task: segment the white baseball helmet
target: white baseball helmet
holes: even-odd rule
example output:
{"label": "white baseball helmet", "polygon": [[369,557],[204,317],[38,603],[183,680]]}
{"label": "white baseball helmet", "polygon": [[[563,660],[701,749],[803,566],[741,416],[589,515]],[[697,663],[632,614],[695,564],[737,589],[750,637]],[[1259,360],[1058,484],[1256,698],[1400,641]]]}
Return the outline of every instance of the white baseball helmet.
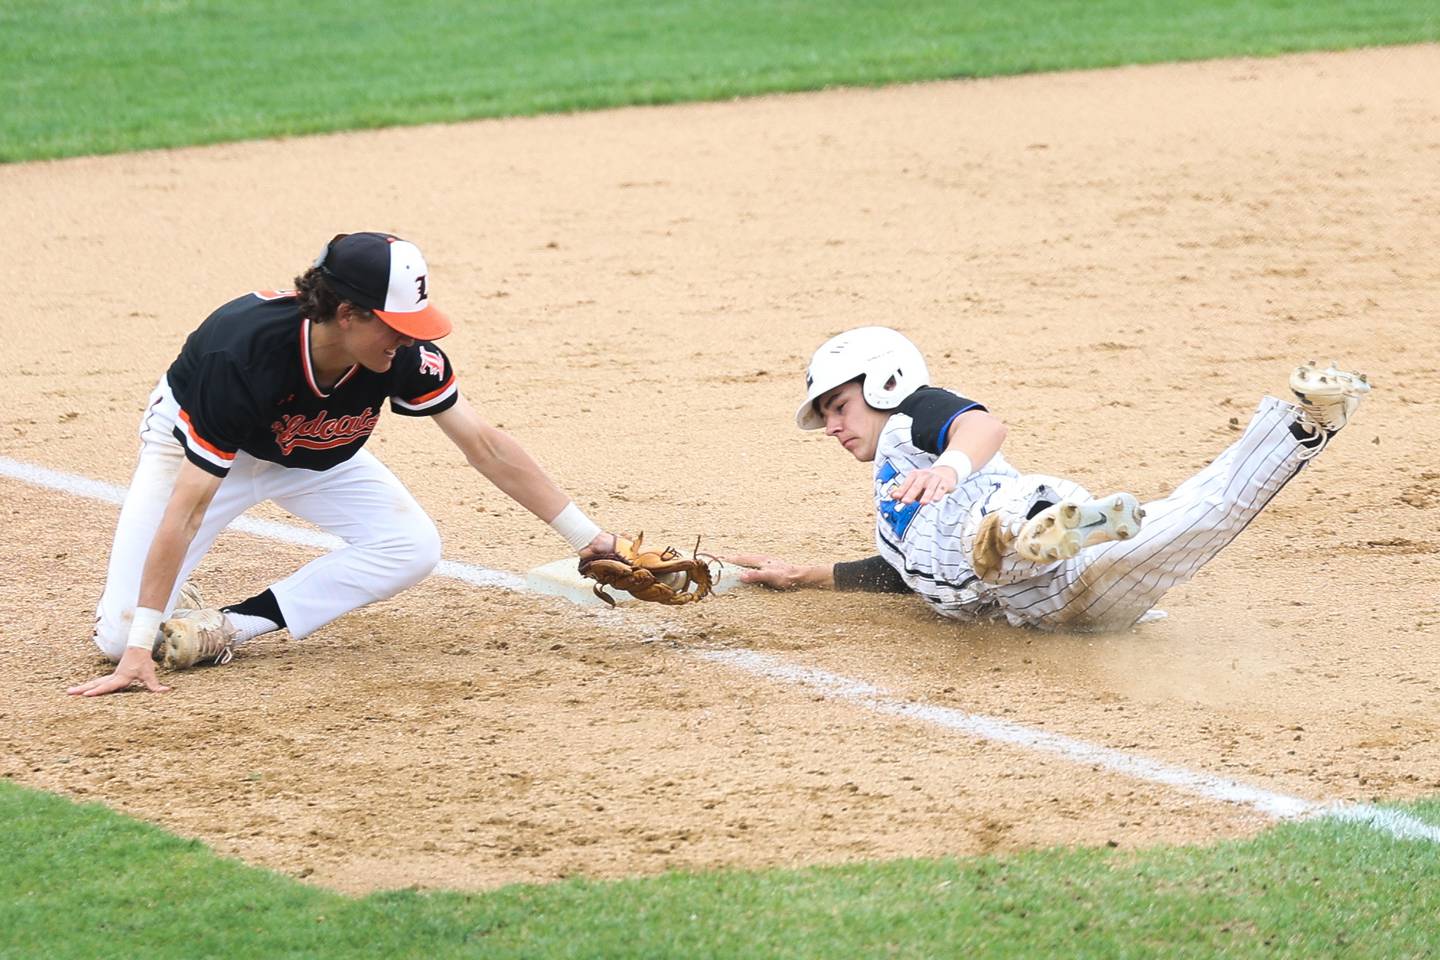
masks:
{"label": "white baseball helmet", "polygon": [[824,427],[824,418],[814,408],[814,401],[829,390],[862,376],[862,394],[869,406],[882,410],[892,410],[919,388],[929,384],[929,373],[923,355],[911,341],[897,331],[886,327],[868,326],[847,331],[828,340],[815,351],[807,371],[807,396],[796,412],[795,421],[803,431]]}

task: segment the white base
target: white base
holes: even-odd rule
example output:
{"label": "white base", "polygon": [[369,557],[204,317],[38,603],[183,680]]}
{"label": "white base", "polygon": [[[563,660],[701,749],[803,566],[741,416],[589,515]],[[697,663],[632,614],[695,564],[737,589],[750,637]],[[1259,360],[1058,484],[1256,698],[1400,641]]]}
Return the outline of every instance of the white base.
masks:
{"label": "white base", "polygon": [[[563,597],[577,604],[603,606],[605,602],[593,594],[594,581],[581,576],[578,571],[578,558],[568,557],[533,568],[526,575],[525,581],[526,589],[538,593]],[[713,593],[723,593],[740,586],[739,568],[724,564],[720,577],[713,585]],[[633,597],[621,590],[609,590],[618,603],[634,601]]]}

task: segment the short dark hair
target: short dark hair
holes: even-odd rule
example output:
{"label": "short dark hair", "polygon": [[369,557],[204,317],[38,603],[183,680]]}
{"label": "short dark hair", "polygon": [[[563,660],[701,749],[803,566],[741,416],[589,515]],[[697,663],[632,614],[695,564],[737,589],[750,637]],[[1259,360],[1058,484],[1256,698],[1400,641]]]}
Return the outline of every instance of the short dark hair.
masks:
{"label": "short dark hair", "polygon": [[363,316],[373,318],[373,312],[344,299],[336,292],[318,267],[311,267],[294,280],[296,293],[302,315],[316,323],[324,323],[332,321],[336,316],[341,304],[348,303],[353,311]]}

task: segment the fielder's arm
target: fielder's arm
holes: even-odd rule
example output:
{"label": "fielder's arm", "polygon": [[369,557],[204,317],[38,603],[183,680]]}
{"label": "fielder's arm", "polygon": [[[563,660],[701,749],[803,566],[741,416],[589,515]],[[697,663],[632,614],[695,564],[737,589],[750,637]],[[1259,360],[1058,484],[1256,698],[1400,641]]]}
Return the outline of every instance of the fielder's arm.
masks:
{"label": "fielder's arm", "polygon": [[[591,552],[604,553],[614,549],[614,536],[598,528],[574,508],[571,500],[514,438],[482,419],[462,394],[452,406],[432,418],[476,470],[508,496],[540,519],[553,526],[583,555]],[[573,534],[575,529],[588,530],[592,528],[594,536],[578,544]],[[577,515],[584,524],[570,519]]]}
{"label": "fielder's arm", "polygon": [[143,567],[137,606],[133,616],[130,640],[113,673],[70,688],[66,692],[75,695],[96,696],[122,690],[139,681],[151,692],[164,692],[170,689],[157,681],[152,653],[154,637],[176,583],[181,565],[222,479],[203,470],[187,460],[182,463],[160,524],[154,536]]}

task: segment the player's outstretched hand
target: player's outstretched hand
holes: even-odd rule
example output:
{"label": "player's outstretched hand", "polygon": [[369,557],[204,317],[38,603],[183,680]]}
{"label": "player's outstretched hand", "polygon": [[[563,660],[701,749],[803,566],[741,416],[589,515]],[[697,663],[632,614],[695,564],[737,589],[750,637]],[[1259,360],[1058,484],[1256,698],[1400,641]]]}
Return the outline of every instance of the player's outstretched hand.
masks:
{"label": "player's outstretched hand", "polygon": [[941,466],[930,469],[922,469],[914,471],[905,477],[904,481],[893,491],[892,498],[906,504],[918,501],[922,506],[942,499],[957,488],[958,478],[954,469],[948,466]]}
{"label": "player's outstretched hand", "polygon": [[94,679],[67,689],[66,694],[92,697],[129,689],[136,682],[143,684],[146,691],[157,693],[168,692],[171,688],[158,682],[154,662],[149,652],[139,647],[127,648],[112,674]]}
{"label": "player's outstretched hand", "polygon": [[719,558],[724,562],[751,569],[741,570],[739,577],[741,582],[760,585],[779,590],[787,590],[801,588],[833,588],[833,565],[799,565],[777,558],[754,554],[733,554]]}

